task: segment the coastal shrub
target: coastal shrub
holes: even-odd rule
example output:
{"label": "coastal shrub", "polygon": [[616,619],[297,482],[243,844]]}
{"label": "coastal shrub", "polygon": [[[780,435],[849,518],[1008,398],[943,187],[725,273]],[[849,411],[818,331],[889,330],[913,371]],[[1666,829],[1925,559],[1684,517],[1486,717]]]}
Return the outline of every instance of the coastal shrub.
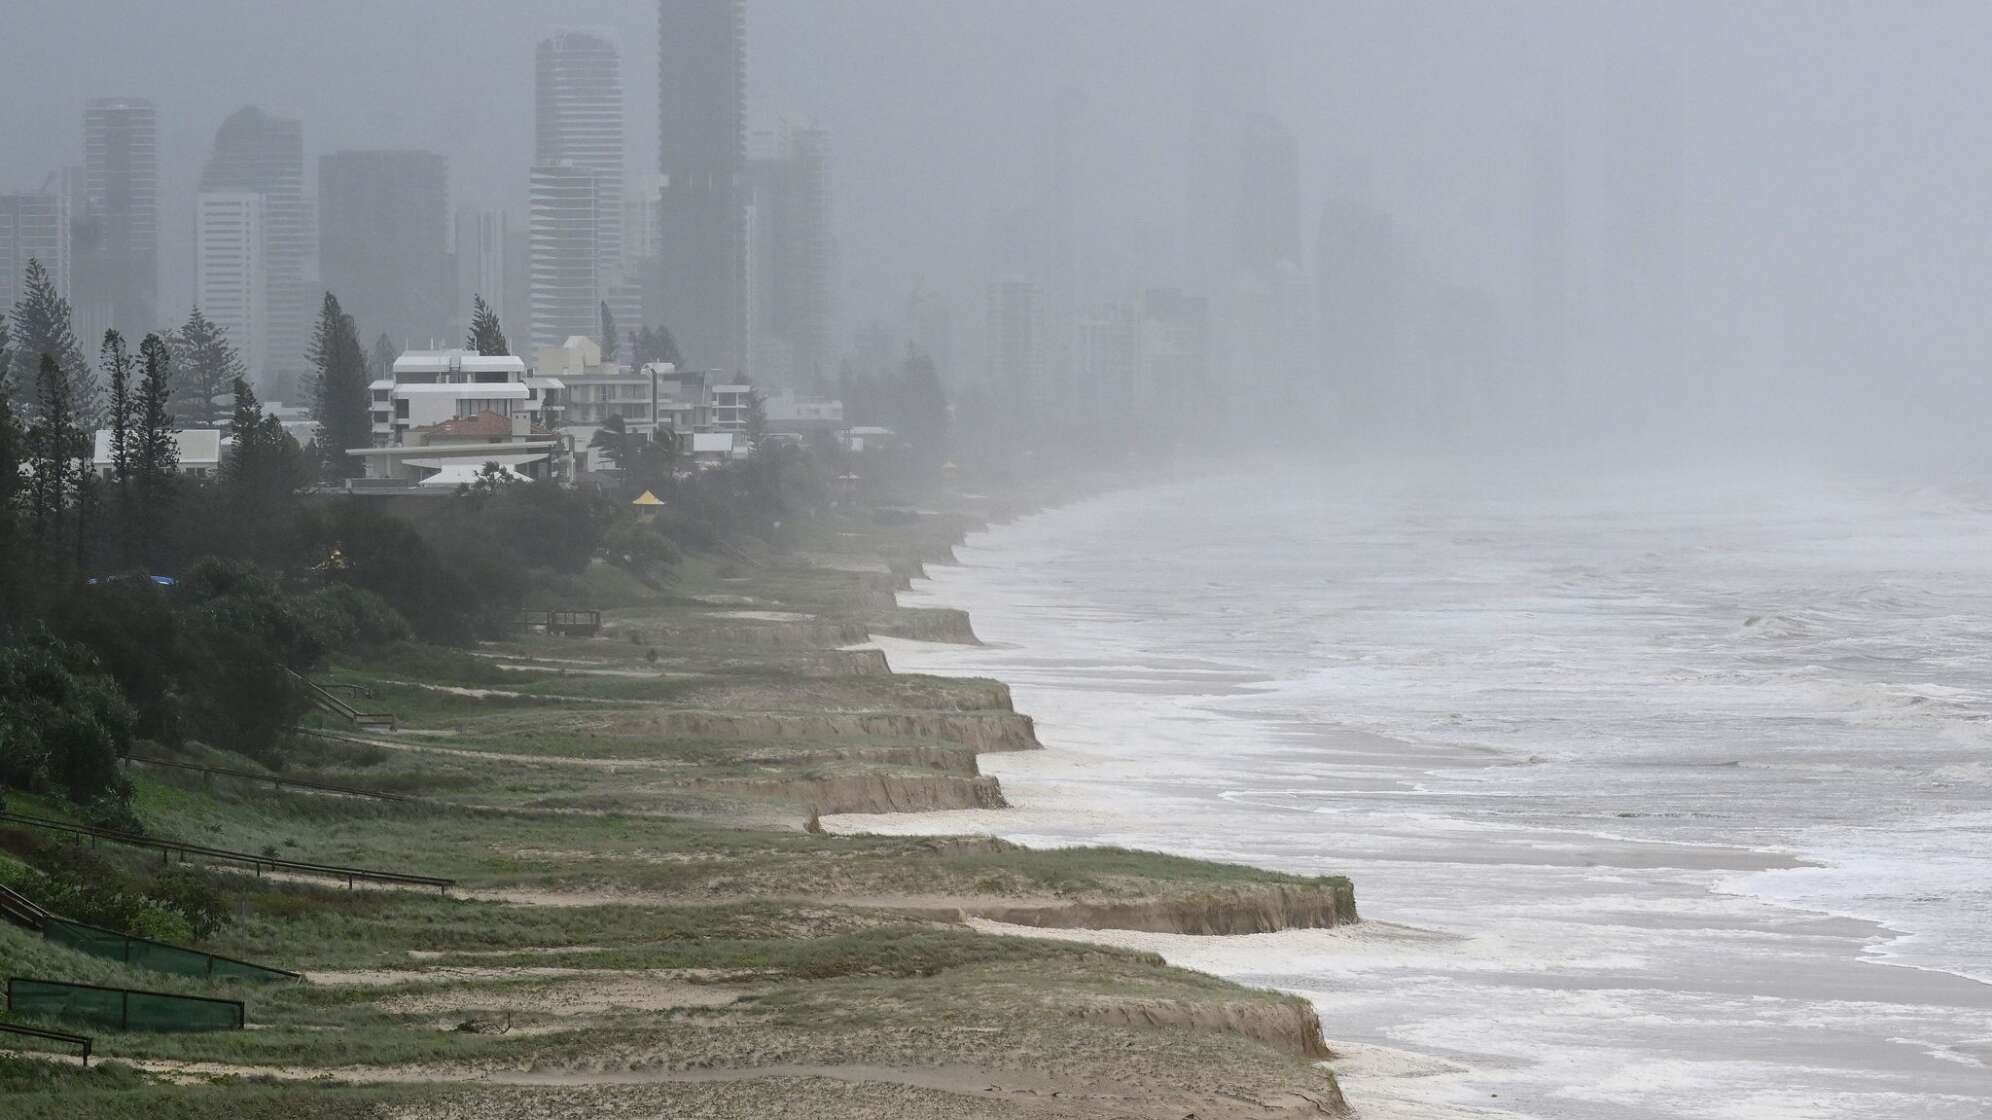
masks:
{"label": "coastal shrub", "polygon": [[119,759],[130,750],[136,718],[115,680],[102,671],[93,655],[84,647],[42,634],[21,644],[0,648],[0,786],[63,796],[80,804],[105,799],[128,803],[131,791],[120,770]]}
{"label": "coastal shrub", "polygon": [[609,562],[629,572],[647,584],[653,585],[667,577],[680,558],[679,552],[667,536],[650,525],[636,522],[623,521],[610,526],[603,536],[603,554]]}
{"label": "coastal shrub", "polygon": [[329,585],[346,586],[374,594],[401,616],[418,638],[436,643],[463,644],[474,635],[475,621],[487,598],[465,574],[448,566],[413,523],[347,500],[307,506],[299,520],[300,549],[310,558],[310,569]]}
{"label": "coastal shrub", "polygon": [[73,920],[145,938],[177,943],[211,936],[231,923],[233,912],[232,902],[212,873],[179,866],[150,875],[130,871],[85,847],[23,834],[10,838],[9,846],[22,854],[25,863],[0,865],[0,882],[31,898],[50,911]]}

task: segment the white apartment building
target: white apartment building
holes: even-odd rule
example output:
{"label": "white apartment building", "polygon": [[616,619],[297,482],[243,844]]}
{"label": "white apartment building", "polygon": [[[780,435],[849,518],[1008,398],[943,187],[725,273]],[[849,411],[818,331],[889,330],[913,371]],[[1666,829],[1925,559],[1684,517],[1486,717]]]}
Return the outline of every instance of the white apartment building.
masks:
{"label": "white apartment building", "polygon": [[261,375],[267,361],[268,321],[264,195],[242,191],[200,192],[196,198],[195,245],[195,304],[211,320],[225,330],[253,379]]}
{"label": "white apartment building", "polygon": [[746,429],[754,391],[752,384],[715,384],[711,390],[711,401],[712,411],[711,424],[714,429],[725,432],[740,432]]}
{"label": "white apartment building", "polygon": [[415,487],[446,491],[473,479],[486,463],[495,462],[508,473],[527,478],[564,480],[570,475],[571,441],[553,430],[560,422],[565,387],[560,379],[532,376],[522,358],[509,355],[479,355],[465,350],[407,351],[394,362],[392,376],[370,384],[374,447],[347,449],[346,454],[366,460],[366,478],[353,487],[356,491]]}

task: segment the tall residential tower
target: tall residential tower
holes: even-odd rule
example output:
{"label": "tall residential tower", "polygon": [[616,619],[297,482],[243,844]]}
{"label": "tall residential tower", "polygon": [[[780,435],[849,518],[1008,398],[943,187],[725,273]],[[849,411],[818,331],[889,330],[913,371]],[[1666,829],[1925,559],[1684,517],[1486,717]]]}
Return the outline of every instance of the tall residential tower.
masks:
{"label": "tall residential tower", "polygon": [[266,399],[300,389],[314,316],[319,304],[315,258],[316,241],[312,211],[304,189],[302,122],[297,119],[272,116],[255,107],[245,107],[228,117],[221,126],[199,182],[200,193],[248,193],[262,197],[263,270],[259,281],[266,286],[262,302],[266,310],[265,368],[251,371]]}
{"label": "tall residential tower", "polygon": [[157,111],[151,100],[134,98],[90,99],[84,110],[84,168],[81,206],[72,216],[76,270],[69,297],[75,310],[78,339],[93,340],[114,326],[133,338],[157,327],[159,234],[158,215],[159,192]]}
{"label": "tall residential tower", "polygon": [[666,176],[659,202],[661,247],[645,289],[645,319],[670,328],[688,362],[698,367],[740,370],[746,352],[745,213],[745,13],[743,0],[659,0],[659,170]]}
{"label": "tall residential tower", "polygon": [[532,340],[535,345],[557,345],[572,334],[599,335],[599,305],[634,304],[635,283],[625,279],[623,233],[625,154],[623,90],[619,50],[608,32],[563,29],[539,43],[536,54],[534,156],[530,179],[530,211]]}
{"label": "tall residential tower", "polygon": [[319,158],[320,271],[325,287],[335,293],[366,335],[365,343],[383,332],[397,349],[422,349],[444,344],[454,333],[455,284],[448,255],[450,227],[447,163],[443,155],[423,150],[363,150],[332,153]]}

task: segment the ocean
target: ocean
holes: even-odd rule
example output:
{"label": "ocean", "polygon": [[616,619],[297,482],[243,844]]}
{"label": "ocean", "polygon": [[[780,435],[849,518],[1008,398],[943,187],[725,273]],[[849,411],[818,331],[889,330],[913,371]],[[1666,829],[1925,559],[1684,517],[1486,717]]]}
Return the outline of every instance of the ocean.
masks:
{"label": "ocean", "polygon": [[1815,478],[1477,478],[1289,468],[1113,492],[977,533],[901,602],[969,609],[983,647],[881,641],[897,670],[1000,677],[1037,721],[1046,751],[982,757],[1015,807],[1000,811],[831,819],[836,830],[992,833],[1030,844],[1117,844],[1355,879],[1362,925],[1241,938],[1087,935],[1158,950],[1175,962],[1313,998],[1351,1101],[1364,1117],[1715,1118],[1979,1118],[1992,1116],[1992,489],[1963,482],[1855,482]]}

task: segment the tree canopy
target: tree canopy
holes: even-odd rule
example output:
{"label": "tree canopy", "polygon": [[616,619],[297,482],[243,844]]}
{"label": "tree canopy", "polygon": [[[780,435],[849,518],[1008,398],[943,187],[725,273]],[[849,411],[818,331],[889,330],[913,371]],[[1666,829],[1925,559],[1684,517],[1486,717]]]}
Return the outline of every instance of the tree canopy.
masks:
{"label": "tree canopy", "polygon": [[470,330],[466,340],[466,347],[482,356],[509,355],[510,349],[497,315],[479,294],[473,299],[473,310]]}
{"label": "tree canopy", "polygon": [[59,294],[50,276],[39,260],[30,258],[25,273],[23,290],[12,312],[10,388],[17,408],[31,416],[38,407],[41,358],[50,356],[69,383],[67,403],[85,427],[94,427],[99,401],[99,390],[94,370],[84,359],[74,333],[70,303]]}
{"label": "tree canopy", "polygon": [[206,428],[219,427],[225,416],[223,401],[233,382],[246,377],[248,372],[239,352],[229,339],[225,328],[213,322],[195,305],[183,325],[168,337],[167,342],[173,354],[176,371],[173,410],[184,426]]}
{"label": "tree canopy", "polygon": [[326,292],[307,357],[313,367],[313,418],[318,426],[322,473],[329,479],[354,478],[362,469],[361,462],[343,453],[348,449],[372,446],[372,435],[368,390],[367,357],[362,348],[354,319],[343,311],[335,295]]}

